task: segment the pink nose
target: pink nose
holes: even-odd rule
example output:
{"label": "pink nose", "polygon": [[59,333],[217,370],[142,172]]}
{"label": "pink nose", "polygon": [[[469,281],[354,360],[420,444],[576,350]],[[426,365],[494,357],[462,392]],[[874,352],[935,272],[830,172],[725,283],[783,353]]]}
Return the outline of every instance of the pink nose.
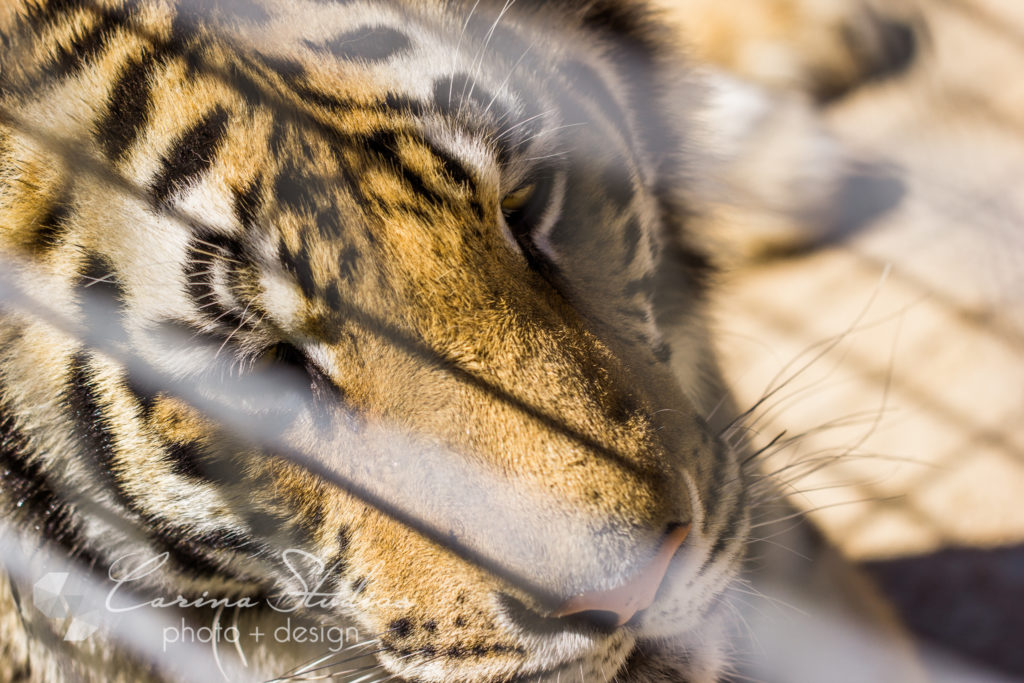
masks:
{"label": "pink nose", "polygon": [[608,590],[591,592],[578,595],[568,600],[553,613],[552,617],[565,617],[593,611],[607,612],[617,616],[616,626],[621,626],[628,622],[636,613],[645,609],[652,604],[658,589],[663,581],[673,557],[690,532],[690,525],[676,527],[667,535],[654,559],[640,572],[621,586]]}

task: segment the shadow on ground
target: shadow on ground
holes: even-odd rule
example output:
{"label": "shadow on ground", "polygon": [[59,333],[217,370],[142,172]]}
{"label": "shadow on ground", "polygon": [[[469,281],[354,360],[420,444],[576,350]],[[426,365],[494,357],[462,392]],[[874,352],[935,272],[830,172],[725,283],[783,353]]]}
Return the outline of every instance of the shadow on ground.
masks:
{"label": "shadow on ground", "polygon": [[909,627],[920,637],[941,649],[956,654],[1003,673],[1024,678],[1024,642],[1020,639],[1024,631],[1024,545],[989,550],[950,548],[928,555],[867,563],[865,566],[903,615]]}

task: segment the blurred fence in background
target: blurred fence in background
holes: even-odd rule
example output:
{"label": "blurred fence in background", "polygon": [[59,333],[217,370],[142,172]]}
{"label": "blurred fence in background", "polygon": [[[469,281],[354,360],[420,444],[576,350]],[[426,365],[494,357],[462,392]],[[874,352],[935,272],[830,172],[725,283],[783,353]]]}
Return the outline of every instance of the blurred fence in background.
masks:
{"label": "blurred fence in background", "polygon": [[[923,0],[929,38],[913,68],[903,76],[865,87],[828,107],[827,119],[861,164],[843,199],[847,232],[838,242],[805,254],[739,270],[728,277],[717,306],[717,332],[728,375],[743,407],[756,401],[779,369],[817,343],[849,331],[832,352],[787,387],[784,401],[759,424],[762,444],[782,432],[809,435],[768,468],[784,470],[796,460],[853,450],[839,462],[793,484],[794,498],[851,557],[866,561],[915,630],[931,642],[1013,676],[1024,678],[1024,311],[1024,33],[1024,5],[1014,0]],[[853,424],[818,430],[848,415]],[[949,666],[936,659],[932,671],[941,677]]]}

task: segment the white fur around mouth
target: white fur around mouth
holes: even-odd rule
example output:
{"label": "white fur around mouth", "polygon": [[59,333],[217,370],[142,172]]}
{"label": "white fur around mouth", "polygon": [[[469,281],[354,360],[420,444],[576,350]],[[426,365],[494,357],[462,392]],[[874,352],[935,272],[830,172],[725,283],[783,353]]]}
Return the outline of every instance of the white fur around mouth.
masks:
{"label": "white fur around mouth", "polygon": [[636,639],[623,632],[609,639],[608,647],[602,651],[590,656],[563,663],[536,673],[523,674],[513,679],[517,683],[607,683],[613,680],[621,671],[636,648]]}

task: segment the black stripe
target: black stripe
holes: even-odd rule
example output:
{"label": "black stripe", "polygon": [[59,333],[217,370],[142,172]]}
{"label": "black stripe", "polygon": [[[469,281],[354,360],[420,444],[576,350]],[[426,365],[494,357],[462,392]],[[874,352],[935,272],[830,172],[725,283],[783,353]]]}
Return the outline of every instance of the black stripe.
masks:
{"label": "black stripe", "polygon": [[515,154],[524,152],[524,146],[534,139],[539,133],[543,122],[541,117],[532,118],[536,114],[528,113],[516,120],[512,120],[503,125],[501,132],[497,135],[492,137],[492,141],[495,147],[499,163],[505,165],[511,161]]}
{"label": "black stripe", "polygon": [[566,253],[573,253],[580,242],[587,240],[587,235],[581,233],[593,222],[586,218],[593,213],[592,192],[585,183],[581,182],[578,174],[569,173],[566,178],[566,188],[564,194],[563,207],[558,221],[553,224],[548,232],[548,239],[557,249]]}
{"label": "black stripe", "polygon": [[381,62],[408,50],[412,46],[409,38],[404,34],[392,28],[386,27],[363,27],[338,35],[323,45],[337,58],[351,61],[355,60],[371,62]]}
{"label": "black stripe", "polygon": [[261,64],[268,70],[274,74],[279,78],[287,85],[291,86],[306,75],[306,67],[299,62],[292,59],[264,54],[265,53],[257,53],[256,56]]}
{"label": "black stripe", "polygon": [[425,180],[415,171],[403,164],[401,157],[397,151],[398,139],[392,131],[379,131],[363,137],[363,146],[377,156],[394,171],[400,173],[402,177],[411,187],[414,193],[435,205],[445,205],[445,199],[427,186]]}
{"label": "black stripe", "polygon": [[203,173],[212,165],[215,155],[227,133],[228,113],[223,107],[218,106],[210,112],[200,121],[180,136],[162,161],[162,167],[150,189],[153,199],[157,205],[165,204],[172,194],[179,191]]}
{"label": "black stripe", "polygon": [[315,217],[315,223],[318,236],[324,239],[333,241],[341,238],[344,234],[344,228],[341,222],[339,212],[336,208],[332,207],[318,211]]}
{"label": "black stripe", "polygon": [[148,420],[161,392],[148,384],[142,384],[135,379],[129,374],[124,379],[122,383],[123,388],[138,401],[142,420]]}
{"label": "black stripe", "polygon": [[192,535],[193,541],[206,548],[221,550],[227,550],[242,553],[260,552],[265,549],[265,545],[257,541],[240,529],[231,528],[214,531],[209,531]]}
{"label": "black stripe", "polygon": [[606,198],[614,203],[617,210],[624,211],[629,207],[635,195],[633,181],[626,167],[621,164],[617,163],[606,167],[601,176]]}
{"label": "black stripe", "polygon": [[431,143],[427,143],[429,150],[438,160],[451,181],[457,184],[466,185],[473,185],[473,177],[470,171],[461,162],[444,151]]}
{"label": "black stripe", "polygon": [[650,301],[656,290],[656,282],[655,277],[649,273],[640,277],[625,284],[623,288],[623,295],[630,298],[640,295],[646,300]]}
{"label": "black stripe", "polygon": [[166,443],[163,448],[164,452],[163,460],[168,463],[175,474],[187,478],[200,480],[205,479],[205,474],[207,453],[203,444],[196,440],[186,442]]}
{"label": "black stripe", "polygon": [[699,574],[703,574],[711,565],[721,557],[724,552],[742,542],[737,536],[739,521],[743,518],[735,513],[718,532],[718,537],[711,549],[707,559],[699,571]]}
{"label": "black stripe", "polygon": [[4,404],[0,404],[0,485],[14,508],[15,514],[46,538],[79,555],[85,554],[79,536],[79,524],[74,516],[72,507],[58,495],[50,485],[41,467],[36,463],[28,461],[31,447],[28,437],[20,430],[12,413]]}
{"label": "black stripe", "polygon": [[434,105],[441,113],[449,116],[455,114],[458,110],[458,104],[463,92],[468,92],[471,87],[472,79],[466,73],[460,73],[436,79],[433,86],[433,99]]}
{"label": "black stripe", "polygon": [[[340,558],[345,558],[349,551],[351,544],[351,534],[348,527],[343,526],[339,528],[337,535],[339,546],[337,557]],[[336,565],[339,572],[344,571],[344,559],[342,559],[340,564]]]}
{"label": "black stripe", "polygon": [[346,110],[351,108],[352,104],[350,101],[342,99],[331,94],[326,93],[306,84],[294,84],[290,87],[305,103],[319,106],[331,110]]}
{"label": "black stripe", "polygon": [[97,391],[96,379],[86,352],[80,351],[71,358],[65,389],[65,403],[76,428],[76,433],[83,448],[83,455],[93,471],[127,508],[137,510],[135,502],[127,492],[115,470],[116,458],[116,439]]}
{"label": "black stripe", "polygon": [[225,257],[237,263],[246,261],[247,257],[244,242],[232,235],[207,229],[196,229],[194,233],[196,237],[209,245],[211,245]]}
{"label": "black stripe", "polygon": [[492,120],[501,123],[512,119],[511,112],[496,98],[489,92],[483,89],[473,76],[465,73],[458,73],[453,75],[436,79],[433,85],[433,99],[435,107],[443,114],[453,116],[465,113],[467,108],[477,115],[487,114]]}
{"label": "black stripe", "polygon": [[101,295],[113,305],[117,305],[126,298],[126,292],[116,273],[106,258],[94,252],[88,252],[80,271],[80,275],[77,287],[89,290],[95,296]]}
{"label": "black stripe", "polygon": [[670,361],[672,356],[672,351],[671,347],[668,343],[662,342],[654,349],[654,355],[656,360],[661,363],[666,363]]}
{"label": "black stripe", "polygon": [[411,215],[429,224],[436,220],[437,216],[434,212],[417,204],[413,201],[408,201],[387,196],[369,197],[369,205],[375,211],[384,216],[392,216]]}
{"label": "black stripe", "polygon": [[62,188],[50,206],[46,213],[40,220],[32,236],[32,247],[38,251],[46,251],[58,245],[67,232],[69,219],[73,208],[68,188]]}
{"label": "black stripe", "polygon": [[361,250],[351,244],[347,244],[342,250],[338,258],[339,268],[339,279],[346,281],[351,281],[354,276],[354,272],[361,260]]}
{"label": "black stripe", "polygon": [[58,45],[50,66],[45,73],[58,79],[65,78],[72,75],[89,60],[95,57],[106,44],[112,28],[108,22],[101,20],[83,33],[75,37],[68,46]]}
{"label": "black stripe", "polygon": [[205,481],[222,488],[239,484],[240,465],[236,456],[251,448],[251,444],[244,443],[233,435],[215,427],[201,442],[197,441],[192,442],[188,445],[192,449],[191,462],[196,465],[195,469],[179,471],[179,474],[194,473]]}
{"label": "black stripe", "polygon": [[233,189],[234,212],[243,229],[247,231],[254,227],[263,204],[262,194],[263,186],[262,181],[258,178],[242,190]]}
{"label": "black stripe", "polygon": [[203,554],[204,548],[189,536],[190,530],[175,526],[167,527],[151,524],[148,530],[148,536],[158,549],[168,554],[170,560],[176,565],[178,570],[190,576],[222,576],[225,571],[212,559]]}
{"label": "black stripe", "polygon": [[336,173],[325,179],[325,183],[329,181],[329,186],[334,193],[342,191],[355,203],[362,206],[372,201],[363,190],[359,182],[359,178],[353,171],[347,152],[355,145],[359,145],[359,138],[355,139],[342,133],[337,129],[321,130],[324,140],[328,145],[328,151],[336,163]]}
{"label": "black stripe", "polygon": [[[339,264],[342,276],[338,281],[332,283],[325,289],[324,296],[324,300],[331,312],[337,315],[337,325],[329,325],[329,327],[334,329],[335,333],[329,343],[333,343],[340,339],[340,331],[338,328],[343,322],[340,312],[343,310],[344,302],[341,279],[349,278],[351,274],[346,272],[346,265],[344,261],[344,254],[339,259]],[[345,247],[348,249],[353,247]]]}
{"label": "black stripe", "polygon": [[326,509],[323,501],[315,499],[310,495],[311,501],[307,504],[303,505],[301,523],[304,529],[311,537],[315,537],[322,527],[326,517]]}
{"label": "black stripe", "polygon": [[405,95],[392,92],[388,92],[385,96],[384,103],[385,107],[400,113],[404,113],[416,116],[420,116],[424,115],[426,108],[422,102],[410,98]]}
{"label": "black stripe", "polygon": [[[248,70],[251,66],[232,62],[225,66],[225,78],[230,85],[235,94],[240,96],[249,105],[255,107],[268,106],[269,95],[267,87],[257,82],[253,75]],[[245,62],[244,58],[239,60]]]}
{"label": "black stripe", "polygon": [[151,78],[154,64],[151,55],[143,54],[140,59],[131,61],[122,71],[112,90],[107,110],[97,123],[94,132],[96,140],[110,161],[118,161],[136,140],[148,119],[151,102]]}
{"label": "black stripe", "polygon": [[281,204],[294,210],[313,213],[321,206],[329,203],[333,204],[330,188],[323,176],[312,174],[306,169],[291,163],[281,170],[274,182],[274,196]]}
{"label": "black stripe", "polygon": [[[714,439],[712,450],[713,463],[705,486],[705,490],[717,492],[721,491],[729,469],[733,462],[728,448],[721,439]],[[701,456],[700,447],[694,447],[692,455],[693,462],[698,462]],[[734,486],[742,486],[742,482],[732,482]],[[707,523],[711,522],[710,518]]]}
{"label": "black stripe", "polygon": [[622,391],[612,391],[606,399],[606,409],[609,415],[615,423],[623,424],[627,423],[636,418],[641,419],[642,407],[637,398],[632,394]]}
{"label": "black stripe", "polygon": [[679,224],[686,221],[689,210],[659,193],[657,196],[660,206],[659,212],[662,216],[662,225],[670,226],[676,238],[667,240],[663,244],[664,249],[658,265],[658,283],[664,283],[653,290],[656,295],[656,301],[660,310],[670,311],[678,307],[678,301],[672,300],[681,294],[691,298],[701,296],[709,287],[712,276],[716,273],[717,268],[708,254],[685,242],[678,238],[685,233],[684,226]]}
{"label": "black stripe", "polygon": [[91,9],[99,15],[96,23],[84,32],[78,35],[66,46],[58,46],[52,62],[45,75],[49,75],[59,79],[71,76],[93,59],[109,44],[114,33],[129,25],[129,12],[135,3],[128,3],[125,7],[101,10]]}
{"label": "black stripe", "polygon": [[[632,108],[642,144],[630,147],[640,153],[645,153],[659,165],[684,149],[677,128],[666,121],[663,116],[665,108],[654,104],[661,93],[661,84],[655,80],[662,70],[654,60],[660,49],[654,37],[658,32],[652,16],[625,6],[621,3],[602,2],[596,4],[587,14],[585,20],[589,26],[608,35],[612,39],[605,43],[609,58],[606,62],[619,70],[625,101],[637,104]],[[642,166],[639,170],[643,177],[644,171]]]}
{"label": "black stripe", "polygon": [[746,498],[737,484],[737,498],[725,521],[716,532],[717,538],[709,553],[708,557],[700,571],[702,573],[724,552],[731,547],[744,541],[737,536],[741,524],[747,516]]}
{"label": "black stripe", "polygon": [[264,539],[270,539],[280,534],[289,532],[290,522],[289,518],[274,512],[259,510],[252,510],[246,514],[246,522],[254,537]]}
{"label": "black stripe", "polygon": [[38,5],[28,4],[25,8],[25,13],[31,27],[37,31],[47,25],[54,24],[68,15],[90,5],[86,0],[49,0]]}
{"label": "black stripe", "polygon": [[305,239],[303,245],[296,253],[287,248],[283,241],[279,244],[279,259],[282,264],[296,279],[305,296],[310,299],[315,299],[319,290],[319,285],[312,270],[306,249]]}
{"label": "black stripe", "polygon": [[638,248],[642,235],[642,229],[636,217],[631,217],[626,223],[623,229],[622,239],[625,252],[623,258],[623,266],[629,266],[635,260]]}

